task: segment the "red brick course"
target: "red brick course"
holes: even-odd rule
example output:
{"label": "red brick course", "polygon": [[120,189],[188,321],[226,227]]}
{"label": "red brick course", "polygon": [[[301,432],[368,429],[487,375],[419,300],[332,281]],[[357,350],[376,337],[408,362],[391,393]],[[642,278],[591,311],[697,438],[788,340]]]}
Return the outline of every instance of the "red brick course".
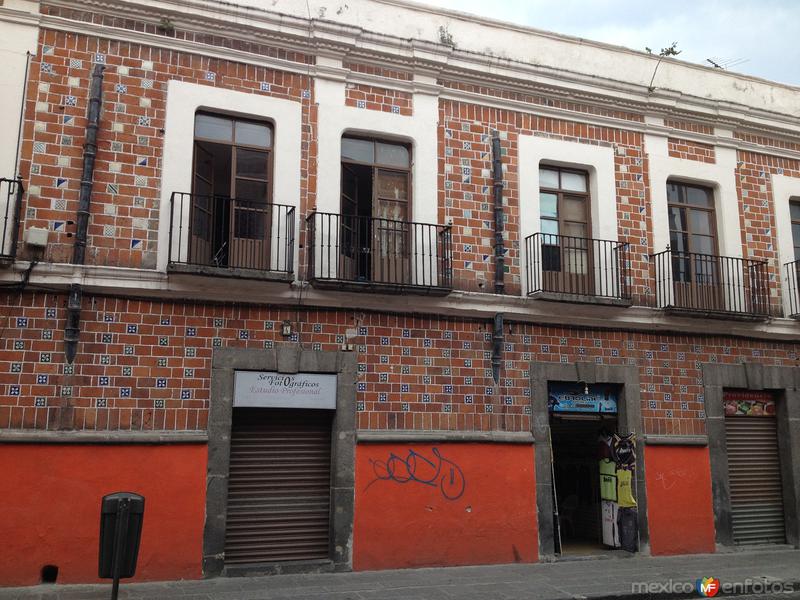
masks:
{"label": "red brick course", "polygon": [[[662,434],[704,434],[701,362],[737,363],[744,361],[787,366],[797,365],[797,344],[696,336],[639,333],[508,323],[500,379],[496,386],[491,375],[491,324],[485,321],[334,310],[283,310],[267,307],[177,303],[88,296],[84,299],[81,342],[73,373],[66,372],[63,360],[64,295],[45,293],[0,295],[4,332],[0,341],[0,428],[115,430],[192,430],[206,427],[210,396],[211,358],[215,347],[262,348],[296,342],[311,350],[337,351],[345,341],[354,345],[358,358],[358,426],[363,429],[478,430],[524,431],[530,429],[530,397],[529,365],[532,360],[571,363],[585,361],[609,365],[637,365],[640,376],[644,432]],[[288,340],[280,335],[280,322],[291,319],[299,336]]]}
{"label": "red brick course", "polygon": [[407,92],[359,84],[348,84],[346,92],[345,104],[347,106],[397,114],[410,117],[413,113],[413,103],[411,94]]}
{"label": "red brick course", "polygon": [[715,155],[715,151],[713,146],[689,140],[676,138],[668,138],[668,151],[670,157],[681,159],[714,164],[716,162]]}

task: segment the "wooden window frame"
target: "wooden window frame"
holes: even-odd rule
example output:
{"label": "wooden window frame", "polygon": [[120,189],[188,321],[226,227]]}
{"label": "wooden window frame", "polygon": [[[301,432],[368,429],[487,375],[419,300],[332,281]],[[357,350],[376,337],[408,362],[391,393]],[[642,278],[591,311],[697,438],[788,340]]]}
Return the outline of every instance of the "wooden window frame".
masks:
{"label": "wooden window frame", "polygon": [[[674,180],[668,180],[667,185],[674,185],[678,186],[679,196],[687,199],[687,202],[678,202],[670,201],[668,193],[667,212],[668,227],[670,240],[670,246],[673,251],[685,254],[696,254],[709,255],[708,253],[695,252],[691,242],[693,233],[690,226],[691,220],[687,218],[687,229],[683,231],[679,230],[673,230],[669,221],[669,214],[672,208],[688,208],[694,210],[700,210],[710,214],[711,232],[710,236],[713,240],[713,253],[709,256],[719,256],[719,240],[717,226],[716,200],[713,188],[703,185]],[[689,203],[686,188],[691,188],[703,190],[710,199],[711,206],[705,206]],[[688,250],[679,251],[672,247],[672,231],[688,234]],[[710,237],[706,234],[697,234],[706,237]]]}
{"label": "wooden window frame", "polygon": [[[407,214],[406,221],[408,223],[412,222],[413,192],[412,168],[413,166],[413,149],[410,143],[378,137],[359,135],[342,134],[340,142],[340,163],[345,164],[370,167],[372,172],[372,191],[371,202],[374,204],[377,199],[377,187],[375,182],[377,171],[381,170],[405,173],[407,180],[407,193],[406,210]],[[369,142],[374,145],[378,143],[383,143],[405,147],[409,155],[408,167],[404,168],[393,165],[389,165],[375,161],[371,162],[359,161],[343,157],[341,151],[341,140],[351,139]],[[340,215],[342,210],[341,201],[343,182],[340,177]],[[377,152],[373,152],[373,156],[377,157]]]}

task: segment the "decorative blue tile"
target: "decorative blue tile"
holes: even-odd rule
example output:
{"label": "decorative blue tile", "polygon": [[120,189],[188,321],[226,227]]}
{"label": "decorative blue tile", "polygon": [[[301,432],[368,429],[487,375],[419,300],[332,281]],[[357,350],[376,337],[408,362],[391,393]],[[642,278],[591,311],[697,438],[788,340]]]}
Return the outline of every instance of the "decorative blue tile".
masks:
{"label": "decorative blue tile", "polygon": [[9,395],[12,396],[19,396],[20,394],[20,386],[18,385],[13,385],[9,386]]}
{"label": "decorative blue tile", "polygon": [[550,351],[550,346],[546,344],[542,345],[541,346],[541,352],[544,353],[549,353]]}
{"label": "decorative blue tile", "polygon": [[362,401],[357,401],[357,411],[365,411],[365,403]]}
{"label": "decorative blue tile", "polygon": [[250,339],[249,338],[249,331],[247,330],[239,330],[239,339],[244,340]]}
{"label": "decorative blue tile", "polygon": [[380,373],[379,376],[379,382],[382,383],[387,383],[388,381],[388,373]]}
{"label": "decorative blue tile", "polygon": [[453,386],[450,384],[445,384],[443,387],[444,394],[445,393],[452,394],[453,392]]}
{"label": "decorative blue tile", "polygon": [[65,397],[69,397],[73,395],[73,390],[72,386],[62,386],[61,389],[61,395]]}
{"label": "decorative blue tile", "polygon": [[130,366],[123,366],[122,369],[122,375],[126,377],[128,377],[132,376],[132,367]]}
{"label": "decorative blue tile", "polygon": [[485,395],[490,396],[494,395],[494,388],[490,387],[486,387],[485,390]]}
{"label": "decorative blue tile", "polygon": [[402,402],[401,405],[401,410],[404,412],[409,412],[410,410],[410,404],[407,402]]}
{"label": "decorative blue tile", "polygon": [[[271,340],[266,340],[264,343],[264,348],[267,349],[272,349],[274,346],[274,342]],[[223,341],[219,338],[215,338],[215,341],[219,339],[219,346],[221,346],[221,342]]]}
{"label": "decorative blue tile", "polygon": [[162,409],[165,408],[165,403],[163,399],[156,399],[154,402],[154,408],[158,409]]}
{"label": "decorative blue tile", "polygon": [[465,359],[464,362],[464,366],[468,368],[471,368],[472,366],[472,360],[470,359]]}
{"label": "decorative blue tile", "polygon": [[134,334],[138,332],[138,326],[135,324],[128,324],[127,327],[127,333],[132,334]]}
{"label": "decorative blue tile", "polygon": [[110,378],[107,376],[100,376],[98,379],[98,385],[101,386],[106,386],[110,385]]}
{"label": "decorative blue tile", "polygon": [[361,336],[367,336],[368,334],[368,328],[364,326],[359,326],[358,331],[358,335]]}
{"label": "decorative blue tile", "polygon": [[362,392],[366,391],[366,383],[364,382],[358,382],[357,386],[357,390],[360,392]]}
{"label": "decorative blue tile", "polygon": [[108,344],[112,343],[113,341],[113,334],[109,333],[103,333],[101,337],[103,343]]}
{"label": "decorative blue tile", "polygon": [[46,398],[44,397],[36,397],[35,400],[35,406],[38,407],[46,407]]}
{"label": "decorative blue tile", "polygon": [[471,349],[471,342],[467,341],[464,341],[463,344],[463,349]]}
{"label": "decorative blue tile", "polygon": [[432,340],[429,338],[424,338],[423,341],[423,347],[427,348],[431,348],[432,346]]}
{"label": "decorative blue tile", "polygon": [[471,395],[466,395],[465,394],[464,399],[465,404],[473,404],[474,400],[473,396]]}
{"label": "decorative blue tile", "polygon": [[473,377],[468,376],[466,377],[465,378],[465,382],[464,380],[465,385],[472,385],[473,383]]}
{"label": "decorative blue tile", "polygon": [[51,354],[49,353],[40,353],[39,362],[46,363],[50,363],[51,361]]}
{"label": "decorative blue tile", "polygon": [[182,389],[181,392],[181,399],[183,400],[187,400],[191,399],[192,395],[190,389]]}
{"label": "decorative blue tile", "polygon": [[194,337],[198,334],[195,327],[187,327],[185,331],[185,335],[188,337]]}
{"label": "decorative blue tile", "polygon": [[123,351],[124,355],[134,355],[135,353],[134,346],[132,345],[125,345]]}
{"label": "decorative blue tile", "polygon": [[74,374],[74,365],[64,365],[62,369],[63,374],[66,375],[70,375]]}
{"label": "decorative blue tile", "polygon": [[45,385],[48,384],[48,375],[43,374],[39,374],[38,376],[37,374],[37,384],[41,385]]}
{"label": "decorative blue tile", "polygon": [[28,319],[24,317],[18,317],[16,320],[16,326],[19,328],[24,328],[28,327]]}
{"label": "decorative blue tile", "polygon": [[163,357],[157,359],[157,363],[158,367],[167,367],[167,358]]}
{"label": "decorative blue tile", "polygon": [[379,359],[381,364],[389,364],[389,356],[387,355],[380,355],[380,357]]}
{"label": "decorative blue tile", "polygon": [[314,342],[313,344],[312,342],[312,350],[315,351],[321,351],[322,349],[322,344],[318,342]]}
{"label": "decorative blue tile", "polygon": [[401,368],[401,374],[410,374],[410,365],[402,365]]}
{"label": "decorative blue tile", "polygon": [[55,319],[57,316],[57,312],[55,308],[47,308],[46,311],[46,318],[51,319]]}
{"label": "decorative blue tile", "polygon": [[169,345],[169,338],[165,336],[161,336],[160,338],[159,336],[159,345],[165,347]]}
{"label": "decorative blue tile", "polygon": [[380,339],[380,343],[382,346],[386,346],[390,345],[390,341],[389,337],[381,337]]}
{"label": "decorative blue tile", "polygon": [[402,384],[401,385],[401,392],[403,393],[407,393],[410,391],[410,387],[409,384],[404,383]]}
{"label": "decorative blue tile", "polygon": [[493,413],[493,408],[495,407],[491,404],[484,404],[484,409],[486,413]]}
{"label": "decorative blue tile", "polygon": [[443,412],[447,413],[451,413],[452,411],[452,404],[444,404],[443,408]]}

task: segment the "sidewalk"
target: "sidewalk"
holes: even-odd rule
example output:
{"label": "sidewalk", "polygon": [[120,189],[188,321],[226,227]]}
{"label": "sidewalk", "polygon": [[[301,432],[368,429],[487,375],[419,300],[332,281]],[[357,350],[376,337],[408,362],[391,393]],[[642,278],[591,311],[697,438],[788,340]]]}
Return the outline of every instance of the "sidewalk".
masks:
{"label": "sidewalk", "polygon": [[[130,600],[160,600],[171,598],[190,600],[538,600],[621,598],[700,598],[693,588],[695,580],[702,577],[717,577],[722,584],[756,582],[761,584],[792,583],[795,593],[779,597],[800,599],[800,550],[764,550],[756,551],[673,557],[638,557],[613,559],[567,560],[546,564],[437,568],[372,572],[227,578],[193,581],[130,584],[122,583],[119,598]],[[107,600],[110,596],[110,585],[53,585],[24,588],[0,588],[0,600]],[[761,590],[751,588],[749,592],[738,592],[739,596],[754,598]],[[663,585],[635,591],[632,584],[662,584]],[[670,589],[665,588],[671,579],[677,584]]]}

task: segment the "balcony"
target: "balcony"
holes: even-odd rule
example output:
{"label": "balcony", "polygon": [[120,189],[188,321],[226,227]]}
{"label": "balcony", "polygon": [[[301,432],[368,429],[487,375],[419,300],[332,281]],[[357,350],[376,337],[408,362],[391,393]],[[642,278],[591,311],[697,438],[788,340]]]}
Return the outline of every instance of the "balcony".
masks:
{"label": "balcony", "polygon": [[800,320],[800,285],[800,259],[784,265],[785,269],[785,282],[788,306],[786,316]]}
{"label": "balcony", "polygon": [[545,300],[626,306],[631,304],[627,277],[628,267],[627,244],[615,241],[541,233],[536,233],[526,238],[527,264],[526,272],[528,296]]}
{"label": "balcony", "polygon": [[308,263],[308,278],[316,287],[391,293],[407,293],[437,295],[447,295],[452,289],[452,257],[451,230],[450,226],[400,221],[378,218],[316,212],[307,216],[309,258]]}
{"label": "balcony", "polygon": [[652,256],[655,269],[655,290],[657,307],[676,312],[714,317],[754,320],[764,319],[769,316],[769,294],[767,265],[766,261],[675,251],[668,249]]}
{"label": "balcony", "polygon": [[171,212],[169,250],[169,268],[171,272],[285,281],[293,279],[293,265],[295,226],[295,208],[291,206],[225,197],[174,192],[171,197]]}
{"label": "balcony", "polygon": [[19,215],[22,197],[24,190],[21,178],[15,179],[0,178],[0,262],[12,262],[16,255],[17,239],[19,224]]}

